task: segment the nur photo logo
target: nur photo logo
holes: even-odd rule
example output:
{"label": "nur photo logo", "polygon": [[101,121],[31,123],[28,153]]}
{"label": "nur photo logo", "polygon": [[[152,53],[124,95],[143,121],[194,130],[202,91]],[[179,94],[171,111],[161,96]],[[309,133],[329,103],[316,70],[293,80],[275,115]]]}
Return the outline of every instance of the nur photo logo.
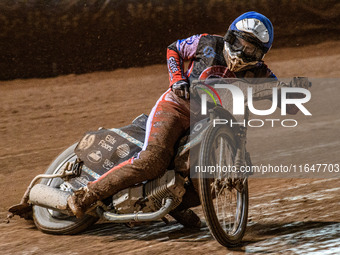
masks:
{"label": "nur photo logo", "polygon": [[[232,106],[227,109],[231,114],[238,118],[250,113],[257,116],[271,116],[280,107],[280,116],[285,116],[290,113],[287,109],[295,108],[296,109],[306,116],[312,116],[312,114],[305,105],[307,103],[311,100],[311,93],[307,88],[283,86],[281,82],[269,82],[262,84],[249,84],[241,83],[238,81],[234,83],[222,84],[220,80],[217,84],[203,84],[203,87],[197,86],[197,89],[201,91],[200,95],[201,111],[201,115],[207,115],[208,109],[209,97],[215,106],[219,105],[225,108],[225,105],[232,103]],[[231,125],[229,126],[237,125],[253,127],[262,127],[267,123],[273,127],[279,122],[282,127],[294,127],[298,125],[297,119],[285,119],[271,118],[261,119],[244,119],[236,122],[232,120],[222,119],[213,119],[213,126],[224,124]],[[263,100],[264,99],[269,99],[271,103],[270,107],[266,109],[258,109],[254,104],[255,101]]]}

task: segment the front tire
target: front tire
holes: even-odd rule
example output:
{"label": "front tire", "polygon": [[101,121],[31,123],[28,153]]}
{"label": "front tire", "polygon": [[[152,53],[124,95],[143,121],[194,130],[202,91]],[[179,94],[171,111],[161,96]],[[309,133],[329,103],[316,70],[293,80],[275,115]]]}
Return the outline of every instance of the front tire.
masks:
{"label": "front tire", "polygon": [[[95,223],[98,219],[97,217],[86,215],[82,218],[78,219],[75,217],[68,216],[59,212],[49,209],[34,205],[33,208],[33,219],[35,224],[38,229],[45,233],[52,234],[75,234],[80,232],[84,230]],[[74,162],[76,158],[74,151],[77,144],[73,144],[55,159],[45,172],[45,174],[52,174],[58,172],[68,162]],[[43,179],[40,183],[53,187],[60,188],[60,186],[64,181],[60,178],[53,179]]]}
{"label": "front tire", "polygon": [[[241,191],[237,191],[235,183],[236,176],[229,172],[218,172],[216,171],[212,174],[208,174],[201,171],[199,175],[199,189],[202,208],[210,231],[214,238],[222,245],[226,247],[232,247],[238,245],[241,241],[244,235],[247,223],[248,211],[248,190],[247,179],[244,179],[244,184]],[[224,125],[216,127],[209,127],[201,144],[199,163],[200,167],[215,166],[235,166],[236,144],[236,139],[231,129]]]}

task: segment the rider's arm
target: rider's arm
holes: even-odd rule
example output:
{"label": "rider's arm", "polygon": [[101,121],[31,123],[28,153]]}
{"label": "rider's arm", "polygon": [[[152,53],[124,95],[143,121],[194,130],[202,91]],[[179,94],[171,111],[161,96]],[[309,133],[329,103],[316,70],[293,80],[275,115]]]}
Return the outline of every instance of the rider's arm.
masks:
{"label": "rider's arm", "polygon": [[[286,110],[288,114],[296,115],[299,110],[299,108],[294,105],[289,104],[286,106]],[[278,80],[275,74],[266,66],[266,77],[276,79],[274,80]],[[278,107],[281,108],[281,91],[279,91],[278,98]],[[291,98],[295,98],[299,96],[300,95],[292,94],[287,97]]]}
{"label": "rider's arm", "polygon": [[[261,64],[258,68],[254,69],[254,76],[260,78],[269,78],[271,82],[272,81],[278,81],[278,79],[275,74],[271,71],[265,63],[261,63]],[[292,104],[289,104],[286,106],[286,110],[288,114],[296,115],[299,110],[299,108]],[[294,93],[290,93],[286,96],[288,96],[288,98],[301,98],[301,94]],[[278,103],[277,105],[280,109],[281,107],[281,92],[279,89],[278,98]],[[263,82],[262,79],[258,79],[259,84],[260,83]],[[290,86],[283,83],[281,83],[285,86]],[[271,95],[268,95],[271,101]],[[261,94],[257,95],[260,96],[260,95]]]}
{"label": "rider's arm", "polygon": [[[267,65],[263,64],[264,70],[265,70],[264,73],[265,73],[264,76],[271,79],[278,80],[275,74],[269,69]],[[286,110],[288,114],[296,115],[299,110],[299,108],[294,105],[290,104],[289,103],[286,107]],[[288,93],[288,98],[298,98],[302,96],[299,94],[294,93],[290,93],[289,95]],[[278,98],[278,107],[281,108],[281,92],[279,89]]]}
{"label": "rider's arm", "polygon": [[[294,77],[292,81],[290,82],[288,86],[292,87],[296,87],[300,88],[309,89],[311,85],[310,81],[305,77]],[[288,104],[286,107],[287,113],[290,114],[294,115],[298,113],[299,112],[299,108],[294,104]],[[305,97],[305,95],[300,93],[288,93],[287,96],[287,98],[291,99],[296,98],[296,99]],[[278,98],[281,99],[281,98],[282,97]]]}
{"label": "rider's arm", "polygon": [[182,80],[186,81],[187,79],[186,75],[184,71],[184,67],[183,62],[186,60],[190,60],[194,58],[196,53],[198,43],[202,35],[195,35],[185,39],[176,41],[167,47],[167,63],[169,75],[170,85],[171,87],[175,83]]}

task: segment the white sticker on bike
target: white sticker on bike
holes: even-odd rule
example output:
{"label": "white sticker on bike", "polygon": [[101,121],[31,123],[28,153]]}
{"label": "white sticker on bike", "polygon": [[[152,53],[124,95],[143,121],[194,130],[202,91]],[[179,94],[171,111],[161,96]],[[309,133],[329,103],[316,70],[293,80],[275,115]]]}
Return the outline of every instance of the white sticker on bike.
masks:
{"label": "white sticker on bike", "polygon": [[93,163],[97,163],[101,161],[102,157],[102,153],[98,150],[96,151],[92,151],[87,155],[87,159],[91,162]]}
{"label": "white sticker on bike", "polygon": [[123,145],[119,145],[117,148],[117,154],[120,158],[124,158],[129,155],[130,151],[130,148],[128,144],[121,144]]}

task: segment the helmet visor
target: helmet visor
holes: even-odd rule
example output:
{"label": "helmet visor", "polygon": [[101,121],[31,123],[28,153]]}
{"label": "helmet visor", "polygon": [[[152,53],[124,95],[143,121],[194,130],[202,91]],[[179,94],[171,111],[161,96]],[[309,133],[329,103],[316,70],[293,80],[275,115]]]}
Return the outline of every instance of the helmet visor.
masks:
{"label": "helmet visor", "polygon": [[240,37],[236,36],[233,41],[234,42],[230,42],[230,50],[234,52],[239,52],[243,60],[247,62],[258,61],[262,59],[264,54],[262,50],[256,46],[256,45],[249,42]]}

